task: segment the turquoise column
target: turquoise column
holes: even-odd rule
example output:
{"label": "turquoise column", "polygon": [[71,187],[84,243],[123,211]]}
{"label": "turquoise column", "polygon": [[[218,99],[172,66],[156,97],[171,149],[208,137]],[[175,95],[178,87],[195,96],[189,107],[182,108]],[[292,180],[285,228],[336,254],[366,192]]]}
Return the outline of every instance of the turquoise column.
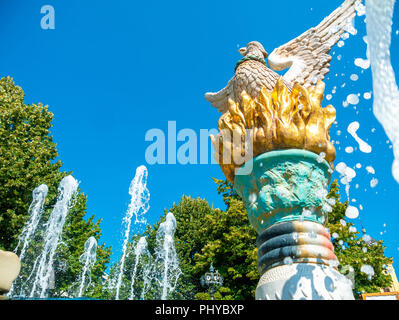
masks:
{"label": "turquoise column", "polygon": [[242,198],[246,200],[249,219],[252,225],[258,233],[275,223],[298,220],[302,219],[315,222],[324,223],[328,214],[327,210],[329,206],[325,197],[330,180],[331,167],[326,161],[315,154],[306,150],[290,149],[291,150],[274,151],[263,154],[250,161],[237,171],[235,179],[235,189]]}
{"label": "turquoise column", "polygon": [[330,235],[325,227],[332,204],[327,196],[332,170],[330,166],[320,155],[304,150],[290,149],[269,152],[261,155],[248,162],[236,172],[235,183],[235,189],[245,202],[250,222],[259,235],[257,240],[258,252],[258,269],[262,276],[256,292],[256,298],[261,300],[300,299],[322,300],[327,299],[353,299],[350,281],[340,274],[336,268],[338,261],[333,251]]}

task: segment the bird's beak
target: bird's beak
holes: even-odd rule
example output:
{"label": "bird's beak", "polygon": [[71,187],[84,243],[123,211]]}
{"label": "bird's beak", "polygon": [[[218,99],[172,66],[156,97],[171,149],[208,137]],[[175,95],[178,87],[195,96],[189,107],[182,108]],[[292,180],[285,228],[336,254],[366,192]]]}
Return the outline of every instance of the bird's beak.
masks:
{"label": "bird's beak", "polygon": [[244,56],[247,49],[244,47],[242,48],[241,48],[237,51],[243,56]]}

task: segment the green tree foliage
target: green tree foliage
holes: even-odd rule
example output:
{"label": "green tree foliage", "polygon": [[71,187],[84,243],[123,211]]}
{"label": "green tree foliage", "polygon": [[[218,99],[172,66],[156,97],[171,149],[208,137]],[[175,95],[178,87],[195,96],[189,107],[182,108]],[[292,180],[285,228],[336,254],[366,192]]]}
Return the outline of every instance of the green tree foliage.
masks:
{"label": "green tree foliage", "polygon": [[[19,236],[23,227],[29,218],[28,209],[32,199],[32,190],[42,184],[46,184],[49,190],[45,203],[45,211],[40,222],[40,227],[27,253],[27,260],[22,262],[21,277],[27,277],[33,264],[29,257],[33,259],[37,255],[41,248],[44,226],[56,201],[58,185],[62,178],[71,173],[60,171],[62,164],[58,157],[56,146],[50,133],[53,117],[47,106],[40,104],[27,105],[24,101],[24,92],[20,87],[15,85],[11,77],[0,79],[0,249],[12,251],[16,248]],[[79,258],[83,251],[84,243],[92,235],[98,240],[101,235],[100,221],[94,221],[94,215],[85,221],[86,209],[86,197],[80,190],[71,209],[63,230],[61,245],[57,248],[56,267],[56,287],[51,294],[58,295],[71,293],[82,267]],[[97,252],[97,262],[93,269],[90,295],[99,296],[101,277],[110,258],[110,248],[100,245]]]}
{"label": "green tree foliage", "polygon": [[224,202],[227,208],[229,208],[232,199],[241,200],[240,196],[237,193],[233,187],[233,185],[227,180],[221,180],[213,178],[212,178],[215,183],[216,183],[217,187],[218,194],[222,196]]}
{"label": "green tree foliage", "polygon": [[[392,263],[392,259],[388,258],[384,255],[385,247],[382,240],[376,241],[366,234],[364,228],[361,233],[357,231],[352,222],[349,222],[345,215],[346,210],[348,206],[348,202],[340,203],[339,186],[338,181],[334,181],[331,185],[328,198],[335,199],[336,203],[328,217],[328,227],[331,235],[333,235],[332,240],[334,247],[334,251],[340,263],[338,269],[344,274],[350,272],[349,269],[353,270],[355,282],[354,291],[355,298],[362,293],[375,293],[391,285],[391,280],[390,276],[384,274],[383,271],[387,265]],[[360,270],[363,265],[368,265],[373,268],[375,274],[371,277]]]}
{"label": "green tree foliage", "polygon": [[24,94],[21,88],[15,85],[11,78],[2,78],[0,82],[0,249],[12,250],[16,247],[19,234],[28,217],[27,213],[32,197],[32,190],[43,183],[48,184],[49,188],[49,194],[56,194],[57,187],[56,183],[62,179],[63,175],[59,170],[62,165],[60,161],[55,161],[57,156],[56,145],[49,134],[53,115],[48,111],[48,107],[41,104],[28,105],[24,103]]}
{"label": "green tree foliage", "polygon": [[256,249],[253,244],[255,233],[249,224],[245,209],[241,201],[230,199],[230,206],[227,211],[211,208],[206,200],[200,199],[194,199],[187,197],[183,197],[179,204],[173,206],[170,210],[175,216],[177,221],[177,228],[175,237],[177,249],[181,262],[181,267],[184,275],[181,280],[179,290],[186,295],[200,299],[209,298],[207,289],[202,287],[200,283],[200,277],[208,271],[211,263],[225,279],[223,286],[215,292],[215,299],[230,299],[235,300],[252,299],[254,288],[258,279],[255,260],[256,254]]}
{"label": "green tree foliage", "polygon": [[[208,241],[202,248],[200,252],[195,255],[195,262],[194,269],[197,277],[202,274],[208,271],[211,262],[224,278],[224,282],[223,287],[216,291],[215,299],[242,300],[252,300],[254,296],[256,285],[259,279],[259,275],[257,269],[257,250],[254,245],[256,238],[256,233],[250,225],[244,205],[242,201],[232,198],[229,202],[229,208],[225,211],[217,210],[214,215],[207,216],[202,234]],[[203,293],[197,294],[197,298],[203,299],[208,297],[207,292],[205,296],[202,288]]]}

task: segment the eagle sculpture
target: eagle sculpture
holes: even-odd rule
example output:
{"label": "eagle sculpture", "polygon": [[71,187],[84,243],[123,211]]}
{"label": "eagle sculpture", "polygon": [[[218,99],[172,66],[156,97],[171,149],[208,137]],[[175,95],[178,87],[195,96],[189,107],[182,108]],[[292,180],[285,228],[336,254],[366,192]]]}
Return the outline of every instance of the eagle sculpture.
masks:
{"label": "eagle sculpture", "polygon": [[[298,83],[306,88],[324,79],[325,75],[329,73],[330,62],[332,58],[329,54],[330,50],[340,39],[345,32],[351,32],[352,22],[356,14],[357,7],[361,4],[362,0],[347,0],[317,26],[310,29],[298,37],[276,49],[269,55],[258,41],[250,42],[245,48],[241,48],[239,52],[244,58],[238,62],[235,71],[235,76],[230,80],[225,88],[216,93],[206,93],[205,97],[218,111],[225,113],[229,108],[228,99],[241,103],[241,94],[244,90],[252,99],[257,100],[263,87],[272,92],[280,76],[272,70],[280,71],[289,68],[283,77],[283,81],[287,88],[291,89],[294,83]],[[268,58],[269,69],[266,64],[265,58]]]}

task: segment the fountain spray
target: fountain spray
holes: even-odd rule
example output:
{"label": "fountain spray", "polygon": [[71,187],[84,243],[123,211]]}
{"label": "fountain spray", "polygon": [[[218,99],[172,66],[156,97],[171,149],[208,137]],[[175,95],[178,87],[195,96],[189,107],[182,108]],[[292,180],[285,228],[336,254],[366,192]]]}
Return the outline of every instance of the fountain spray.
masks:
{"label": "fountain spray", "polygon": [[145,237],[141,237],[136,246],[135,251],[134,249],[135,257],[135,262],[132,275],[131,286],[129,300],[133,300],[134,298],[134,285],[137,273],[138,266],[141,256],[144,255],[148,256],[149,254],[147,247],[147,242]]}
{"label": "fountain spray", "polygon": [[63,228],[71,203],[72,198],[76,194],[79,183],[71,176],[67,176],[62,179],[58,188],[59,195],[58,196],[57,201],[50,216],[44,238],[43,251],[36,260],[34,266],[32,273],[32,275],[36,272],[30,294],[30,297],[34,297],[37,295],[41,298],[47,297],[46,296],[49,285],[49,281],[51,276],[54,271],[53,268],[54,256],[61,237]]}
{"label": "fountain spray", "polygon": [[[48,191],[47,185],[43,184],[33,190],[32,195],[33,199],[28,210],[29,214],[29,219],[25,225],[19,237],[19,241],[17,246],[14,252],[17,253],[21,244],[22,246],[19,256],[21,263],[25,257],[26,251],[29,246],[31,239],[35,233],[42,215],[45,199],[47,195]],[[16,287],[16,283],[21,279],[17,279],[13,284],[8,295],[12,296],[14,291]],[[22,295],[22,285],[21,290],[20,295]]]}
{"label": "fountain spray", "polygon": [[156,240],[157,246],[155,253],[156,263],[161,267],[162,273],[160,277],[160,283],[162,290],[161,299],[166,300],[169,294],[174,291],[178,280],[182,272],[180,268],[173,237],[177,226],[176,220],[173,214],[169,212],[166,217],[165,221],[161,223],[157,232]]}
{"label": "fountain spray", "polygon": [[80,279],[81,279],[80,287],[79,288],[78,297],[82,297],[82,295],[84,291],[85,286],[86,278],[89,278],[89,282],[86,288],[88,287],[91,281],[90,280],[91,270],[94,265],[96,261],[97,243],[96,239],[94,237],[90,237],[85,243],[84,248],[84,252],[80,257],[80,262],[84,265]]}
{"label": "fountain spray", "polygon": [[134,224],[145,224],[146,220],[144,216],[149,209],[149,204],[150,194],[146,186],[147,182],[148,172],[146,166],[141,166],[136,169],[136,174],[130,185],[129,189],[129,193],[131,196],[131,201],[127,211],[123,220],[123,222],[126,226],[125,228],[122,257],[120,261],[120,265],[117,279],[115,300],[119,300],[120,290],[122,283],[123,273],[124,275],[125,260],[128,253],[128,244],[130,235],[132,218],[135,217]]}

